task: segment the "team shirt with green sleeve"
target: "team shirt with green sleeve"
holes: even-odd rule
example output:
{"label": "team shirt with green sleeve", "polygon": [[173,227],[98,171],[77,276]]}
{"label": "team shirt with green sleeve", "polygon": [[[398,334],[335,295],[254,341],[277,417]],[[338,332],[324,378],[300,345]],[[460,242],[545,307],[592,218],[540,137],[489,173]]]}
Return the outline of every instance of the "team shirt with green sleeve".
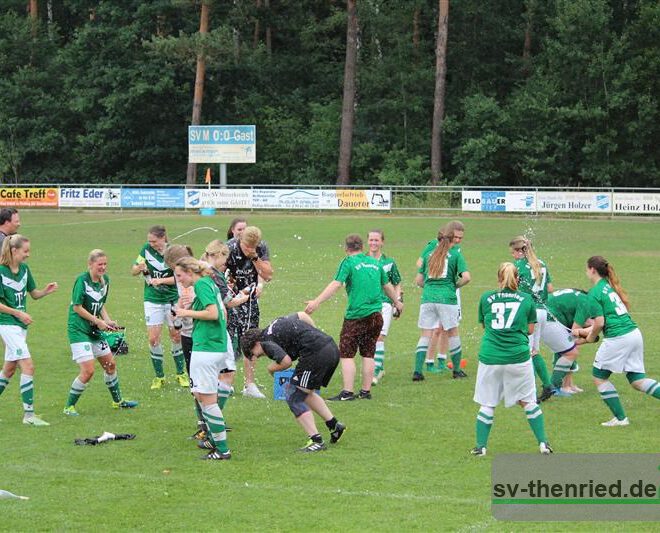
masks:
{"label": "team shirt with green sleeve", "polygon": [[193,343],[193,351],[219,353],[227,352],[227,330],[223,304],[221,295],[213,280],[209,277],[201,277],[194,285],[194,291],[195,295],[191,309],[195,311],[201,311],[206,309],[210,305],[216,305],[218,310],[218,318],[215,320],[193,320],[193,331],[192,335]]}
{"label": "team shirt with green sleeve", "polygon": [[[147,243],[142,248],[134,264],[145,263],[151,278],[165,278],[172,277],[174,273],[165,262],[163,255],[158,252]],[[152,286],[147,284],[145,279],[144,296],[144,301],[159,304],[176,302],[178,298],[178,292],[175,285],[164,285]]]}
{"label": "team shirt with green sleeve", "polygon": [[553,281],[546,265],[543,261],[539,260],[541,267],[541,280],[536,280],[532,269],[526,258],[522,258],[514,261],[515,266],[518,270],[519,276],[519,289],[524,292],[530,294],[533,298],[537,308],[541,309],[545,308],[545,304],[548,298],[548,284]]}
{"label": "team shirt with green sleeve", "polygon": [[[10,267],[4,265],[0,265],[0,303],[1,303],[13,309],[26,312],[27,297],[27,293],[31,292],[36,289],[36,284],[29,268],[26,263],[21,263],[16,274],[11,271]],[[27,325],[22,322],[16,317],[12,315],[4,313],[0,313],[0,325],[6,325],[19,326],[27,330]]]}
{"label": "team shirt with green sleeve", "polygon": [[588,294],[589,304],[589,309],[591,317],[604,316],[604,337],[606,338],[622,336],[636,329],[637,325],[631,318],[625,305],[619,296],[606,279],[602,278],[591,288]]}
{"label": "team shirt with green sleeve", "polygon": [[352,255],[347,255],[340,264],[334,279],[345,284],[348,300],[345,318],[349,320],[364,318],[374,313],[382,311],[382,286],[389,282],[387,275],[377,260],[362,253]]}
{"label": "team shirt with green sleeve", "polygon": [[505,289],[485,292],[481,297],[478,310],[478,319],[485,329],[478,358],[481,363],[489,365],[497,365],[522,363],[530,359],[530,353],[528,337],[528,324],[537,322],[536,307],[530,295],[520,291],[510,291]]}
{"label": "team shirt with green sleeve", "polygon": [[[383,254],[377,261],[386,274],[388,281],[394,286],[400,284],[402,279],[399,271],[394,259]],[[392,304],[392,300],[388,297],[384,291],[381,291],[382,297],[382,302]]]}
{"label": "team shirt with green sleeve", "polygon": [[546,306],[548,311],[547,322],[558,322],[568,328],[572,328],[574,322],[582,327],[590,317],[587,293],[573,289],[561,289],[549,294]]}
{"label": "team shirt with green sleeve", "polygon": [[101,335],[96,328],[93,328],[92,323],[78,315],[73,309],[75,305],[80,305],[91,314],[96,317],[101,317],[101,313],[107,299],[110,281],[108,276],[104,275],[102,281],[96,282],[93,281],[88,271],[78,276],[74,284],[71,301],[69,308],[67,330],[70,343],[89,342],[101,339]]}
{"label": "team shirt with green sleeve", "polygon": [[444,267],[440,276],[436,278],[430,277],[428,270],[430,260],[435,248],[425,253],[422,257],[422,264],[418,272],[424,276],[424,286],[422,294],[421,303],[439,303],[453,305],[457,305],[458,303],[456,292],[456,281],[462,273],[468,271],[467,265],[463,256],[460,252],[460,248],[453,246],[448,252],[445,258]]}

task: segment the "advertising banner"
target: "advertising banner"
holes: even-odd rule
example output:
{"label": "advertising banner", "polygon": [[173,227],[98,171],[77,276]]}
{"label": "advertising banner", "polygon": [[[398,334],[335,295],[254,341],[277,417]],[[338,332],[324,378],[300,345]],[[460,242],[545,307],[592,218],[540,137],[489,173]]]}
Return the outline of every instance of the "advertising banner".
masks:
{"label": "advertising banner", "polygon": [[612,197],[611,193],[603,192],[557,192],[539,191],[537,194],[537,211],[570,212],[601,213],[607,213],[611,212],[612,206]]}
{"label": "advertising banner", "polygon": [[646,214],[660,214],[660,194],[646,193],[614,193],[614,197],[613,204],[615,213]]}
{"label": "advertising banner", "polygon": [[57,188],[43,187],[29,188],[7,187],[2,187],[0,190],[0,206],[7,207],[58,207],[58,192]]}
{"label": "advertising banner", "polygon": [[214,126],[189,126],[188,135],[189,163],[256,163],[256,125],[216,125]]}
{"label": "advertising banner", "polygon": [[180,188],[122,188],[121,199],[121,208],[168,208],[173,209],[185,207],[184,194],[184,189]]}
{"label": "advertising banner", "polygon": [[252,189],[186,189],[185,194],[185,208],[192,208],[248,209],[252,207]]}
{"label": "advertising banner", "polygon": [[104,207],[117,208],[121,207],[121,188],[101,188],[91,187],[87,188],[75,187],[62,187],[59,191],[59,207],[66,207],[100,208]]}
{"label": "advertising banner", "polygon": [[339,189],[337,190],[322,190],[320,200],[319,209],[339,209],[362,210],[391,210],[391,191],[387,190],[373,190]]}
{"label": "advertising banner", "polygon": [[320,205],[320,199],[321,191],[317,189],[256,189],[253,191],[252,202],[253,207],[257,209],[301,209],[318,210]]}

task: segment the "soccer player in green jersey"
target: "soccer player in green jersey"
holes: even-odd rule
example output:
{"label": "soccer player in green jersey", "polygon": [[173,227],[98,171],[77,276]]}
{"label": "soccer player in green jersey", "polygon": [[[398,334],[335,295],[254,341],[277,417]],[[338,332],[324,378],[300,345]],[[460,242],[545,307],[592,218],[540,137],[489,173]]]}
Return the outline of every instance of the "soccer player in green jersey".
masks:
{"label": "soccer player in green jersey", "polygon": [[178,294],[172,269],[164,262],[164,254],[168,244],[167,234],[164,226],[156,225],[149,229],[147,237],[147,243],[143,245],[132,267],[131,272],[133,276],[144,275],[144,309],[150,349],[151,360],[156,376],[152,381],[151,390],[161,389],[165,383],[164,364],[164,355],[161,339],[163,324],[167,324],[169,331],[173,356],[176,368],[176,380],[181,387],[189,387],[179,331],[173,326],[172,307],[178,299]]}
{"label": "soccer player in green jersey", "polygon": [[198,443],[199,447],[210,451],[201,458],[211,460],[226,460],[232,458],[228,447],[224,417],[218,401],[218,378],[223,370],[236,371],[233,355],[229,351],[229,346],[226,322],[226,313],[221,296],[213,280],[209,277],[210,271],[208,265],[191,257],[179,259],[175,268],[176,281],[185,287],[194,287],[194,298],[191,309],[176,307],[176,316],[183,318],[193,318],[193,345],[190,368],[190,381],[191,389],[200,405],[208,428],[207,439]]}
{"label": "soccer player in green jersey", "polygon": [[[471,278],[465,261],[462,255],[454,245],[454,233],[445,228],[439,233],[437,246],[432,249],[428,248],[422,257],[422,262],[416,277],[416,284],[423,289],[418,323],[421,333],[416,349],[415,365],[412,380],[421,382],[424,378],[422,373],[425,360],[433,362],[434,350],[431,341],[434,331],[446,332],[449,338],[457,338],[460,310],[457,297],[457,289],[469,283]],[[460,356],[453,374],[456,379],[468,376],[460,370]]]}
{"label": "soccer player in green jersey", "polygon": [[593,285],[588,294],[589,304],[589,314],[595,319],[592,330],[587,338],[587,342],[593,342],[598,334],[603,331],[604,339],[596,354],[592,371],[597,388],[603,400],[614,416],[611,420],[600,424],[607,427],[630,425],[616,389],[609,379],[612,373],[625,373],[627,379],[632,387],[660,400],[660,384],[655,380],[646,377],[644,365],[644,351],[642,334],[628,312],[629,300],[614,269],[604,257],[594,256],[587,260],[586,275]]}
{"label": "soccer player in green jersey", "polygon": [[[368,232],[368,237],[369,255],[377,260],[387,275],[388,279],[394,288],[398,301],[402,301],[401,276],[396,263],[393,258],[386,256],[382,251],[384,243],[384,233],[379,228]],[[373,384],[377,384],[384,374],[385,344],[385,339],[388,335],[392,320],[394,316],[392,302],[387,295],[383,292],[382,297],[383,302],[381,312],[383,319],[383,325],[379,336],[376,343],[374,376],[372,382]]]}
{"label": "soccer player in green jersey", "polygon": [[58,286],[56,282],[49,283],[42,289],[37,289],[29,267],[25,262],[30,257],[30,240],[19,234],[14,234],[4,239],[0,253],[0,335],[5,345],[5,361],[0,374],[0,395],[4,391],[15,372],[17,366],[21,368],[20,389],[24,412],[23,424],[37,426],[48,426],[49,424],[34,414],[34,388],[33,384],[34,366],[26,341],[28,327],[33,321],[26,309],[28,292],[35,301],[57,290]]}
{"label": "soccer player in green jersey", "polygon": [[538,258],[530,240],[523,236],[517,236],[512,239],[509,244],[514,263],[519,273],[519,285],[521,290],[531,295],[536,306],[538,323],[533,334],[529,339],[533,365],[535,371],[542,383],[543,388],[539,400],[544,401],[550,398],[554,393],[549,373],[545,361],[540,353],[540,339],[547,317],[546,304],[549,292],[553,292],[552,280],[546,264]]}
{"label": "soccer player in green jersey", "polygon": [[68,335],[73,359],[79,366],[80,371],[71,386],[67,402],[63,411],[65,415],[78,416],[75,406],[94,374],[94,359],[98,360],[104,371],[104,380],[111,394],[114,408],[135,408],[138,402],[123,399],[121,394],[115,359],[108,344],[104,339],[101,332],[106,331],[117,331],[119,326],[110,316],[105,305],[109,293],[110,280],[107,274],[108,260],[104,250],[93,249],[88,256],[88,271],[78,276],[74,284],[68,317]]}
{"label": "soccer player in green jersey", "polygon": [[[363,253],[363,241],[359,235],[351,234],[346,237],[345,244],[346,257],[341,262],[335,277],[316,298],[307,302],[305,312],[311,315],[322,303],[330,298],[344,285],[348,296],[348,303],[342,327],[339,346],[342,370],[343,390],[328,400],[337,401],[349,401],[357,399],[371,399],[371,389],[375,364],[374,360],[377,340],[383,326],[382,307],[382,291],[388,296],[399,313],[403,311],[403,303],[398,301],[396,293],[384,270],[375,259]],[[354,358],[359,348],[362,359],[362,387],[358,395],[353,393],[356,370]]]}
{"label": "soccer player in green jersey", "polygon": [[498,272],[499,289],[486,292],[481,296],[478,311],[478,319],[485,329],[479,353],[479,362],[475,388],[474,401],[480,405],[476,425],[476,447],[470,452],[475,456],[486,456],[487,441],[494,418],[494,409],[503,400],[506,408],[517,404],[524,408],[530,426],[537,440],[541,454],[552,453],[545,431],[543,414],[536,400],[536,388],[528,338],[533,332],[536,321],[537,309],[530,295],[518,289],[518,270],[511,262],[501,263]]}

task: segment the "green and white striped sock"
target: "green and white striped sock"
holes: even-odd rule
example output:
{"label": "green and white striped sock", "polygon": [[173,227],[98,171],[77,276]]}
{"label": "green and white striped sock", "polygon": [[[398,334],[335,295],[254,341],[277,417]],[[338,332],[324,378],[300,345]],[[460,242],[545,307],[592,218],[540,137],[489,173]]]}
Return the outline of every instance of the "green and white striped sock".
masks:
{"label": "green and white striped sock", "polygon": [[175,363],[176,369],[176,374],[183,374],[185,371],[185,359],[184,357],[181,343],[172,343],[172,355]]}
{"label": "green and white striped sock", "polygon": [[375,364],[374,375],[377,376],[382,372],[384,368],[385,348],[384,341],[377,341],[376,345],[375,354]]}
{"label": "green and white striped sock", "polygon": [[611,382],[607,381],[597,386],[599,392],[602,400],[604,401],[613,414],[618,420],[622,420],[626,418],[625,412],[616,389],[614,385]]}
{"label": "green and white striped sock", "polygon": [[150,348],[151,361],[157,378],[164,378],[164,370],[163,366],[164,354],[163,350],[162,345],[158,345]]}
{"label": "green and white striped sock", "polygon": [[547,436],[545,432],[544,421],[544,417],[540,407],[537,403],[526,405],[525,410],[528,422],[539,444],[543,442],[547,442]]}
{"label": "green and white striped sock", "polygon": [[74,406],[77,402],[87,386],[87,384],[83,383],[77,376],[72,383],[66,405],[66,407]]}
{"label": "green and white striped sock", "polygon": [[2,393],[8,385],[10,380],[6,377],[2,371],[0,371],[0,394],[2,394]]}
{"label": "green and white striped sock", "polygon": [[660,384],[656,381],[649,378],[645,378],[642,382],[642,390],[647,394],[657,399],[660,399]]}
{"label": "green and white striped sock", "polygon": [[454,371],[459,371],[462,357],[461,345],[460,336],[456,335],[458,336],[449,337],[449,354],[451,358]]}
{"label": "green and white striped sock", "polygon": [[423,336],[419,338],[416,349],[415,364],[414,372],[422,373],[426,356],[427,351],[429,344],[429,337]]}
{"label": "green and white striped sock", "polygon": [[24,410],[26,414],[33,413],[34,411],[34,397],[33,376],[25,374],[21,374],[20,379],[20,388],[22,401]]}
{"label": "green and white striped sock", "polygon": [[225,429],[225,425],[223,415],[221,410],[217,403],[214,404],[202,405],[202,411],[208,427],[209,429],[208,436],[213,445],[222,453],[229,451],[227,443],[227,437]]}
{"label": "green and white striped sock", "polygon": [[560,356],[555,363],[553,370],[551,381],[553,386],[556,388],[560,388],[562,384],[564,377],[569,373],[574,362],[570,359],[564,356]]}
{"label": "green and white striped sock", "polygon": [[231,386],[223,381],[219,381],[218,384],[217,389],[218,405],[221,410],[224,410],[226,404],[230,396],[231,392]]}
{"label": "green and white striped sock", "polygon": [[114,402],[121,402],[121,395],[117,373],[110,374],[104,373],[104,380]]}
{"label": "green and white striped sock", "polygon": [[477,415],[476,426],[476,446],[479,448],[487,446],[488,439],[494,420],[494,409],[490,407],[481,406]]}

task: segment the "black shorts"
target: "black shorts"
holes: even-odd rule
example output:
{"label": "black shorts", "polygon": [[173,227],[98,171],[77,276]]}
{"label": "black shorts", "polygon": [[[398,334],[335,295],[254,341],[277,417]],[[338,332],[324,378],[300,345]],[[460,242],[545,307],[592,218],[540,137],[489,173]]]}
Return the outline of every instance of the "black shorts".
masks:
{"label": "black shorts", "polygon": [[291,382],[294,385],[307,389],[315,390],[328,385],[339,363],[339,350],[335,342],[331,340],[314,353],[314,355],[306,356],[300,359],[295,369]]}
{"label": "black shorts", "polygon": [[358,319],[345,319],[342,328],[340,335],[340,350],[341,358],[354,358],[358,349],[363,358],[375,358],[376,343],[382,329],[383,323],[383,318],[381,312],[376,312],[366,317]]}
{"label": "black shorts", "polygon": [[186,366],[187,373],[190,375],[190,365],[193,342],[192,337],[184,336],[186,335],[181,335],[181,344]]}

